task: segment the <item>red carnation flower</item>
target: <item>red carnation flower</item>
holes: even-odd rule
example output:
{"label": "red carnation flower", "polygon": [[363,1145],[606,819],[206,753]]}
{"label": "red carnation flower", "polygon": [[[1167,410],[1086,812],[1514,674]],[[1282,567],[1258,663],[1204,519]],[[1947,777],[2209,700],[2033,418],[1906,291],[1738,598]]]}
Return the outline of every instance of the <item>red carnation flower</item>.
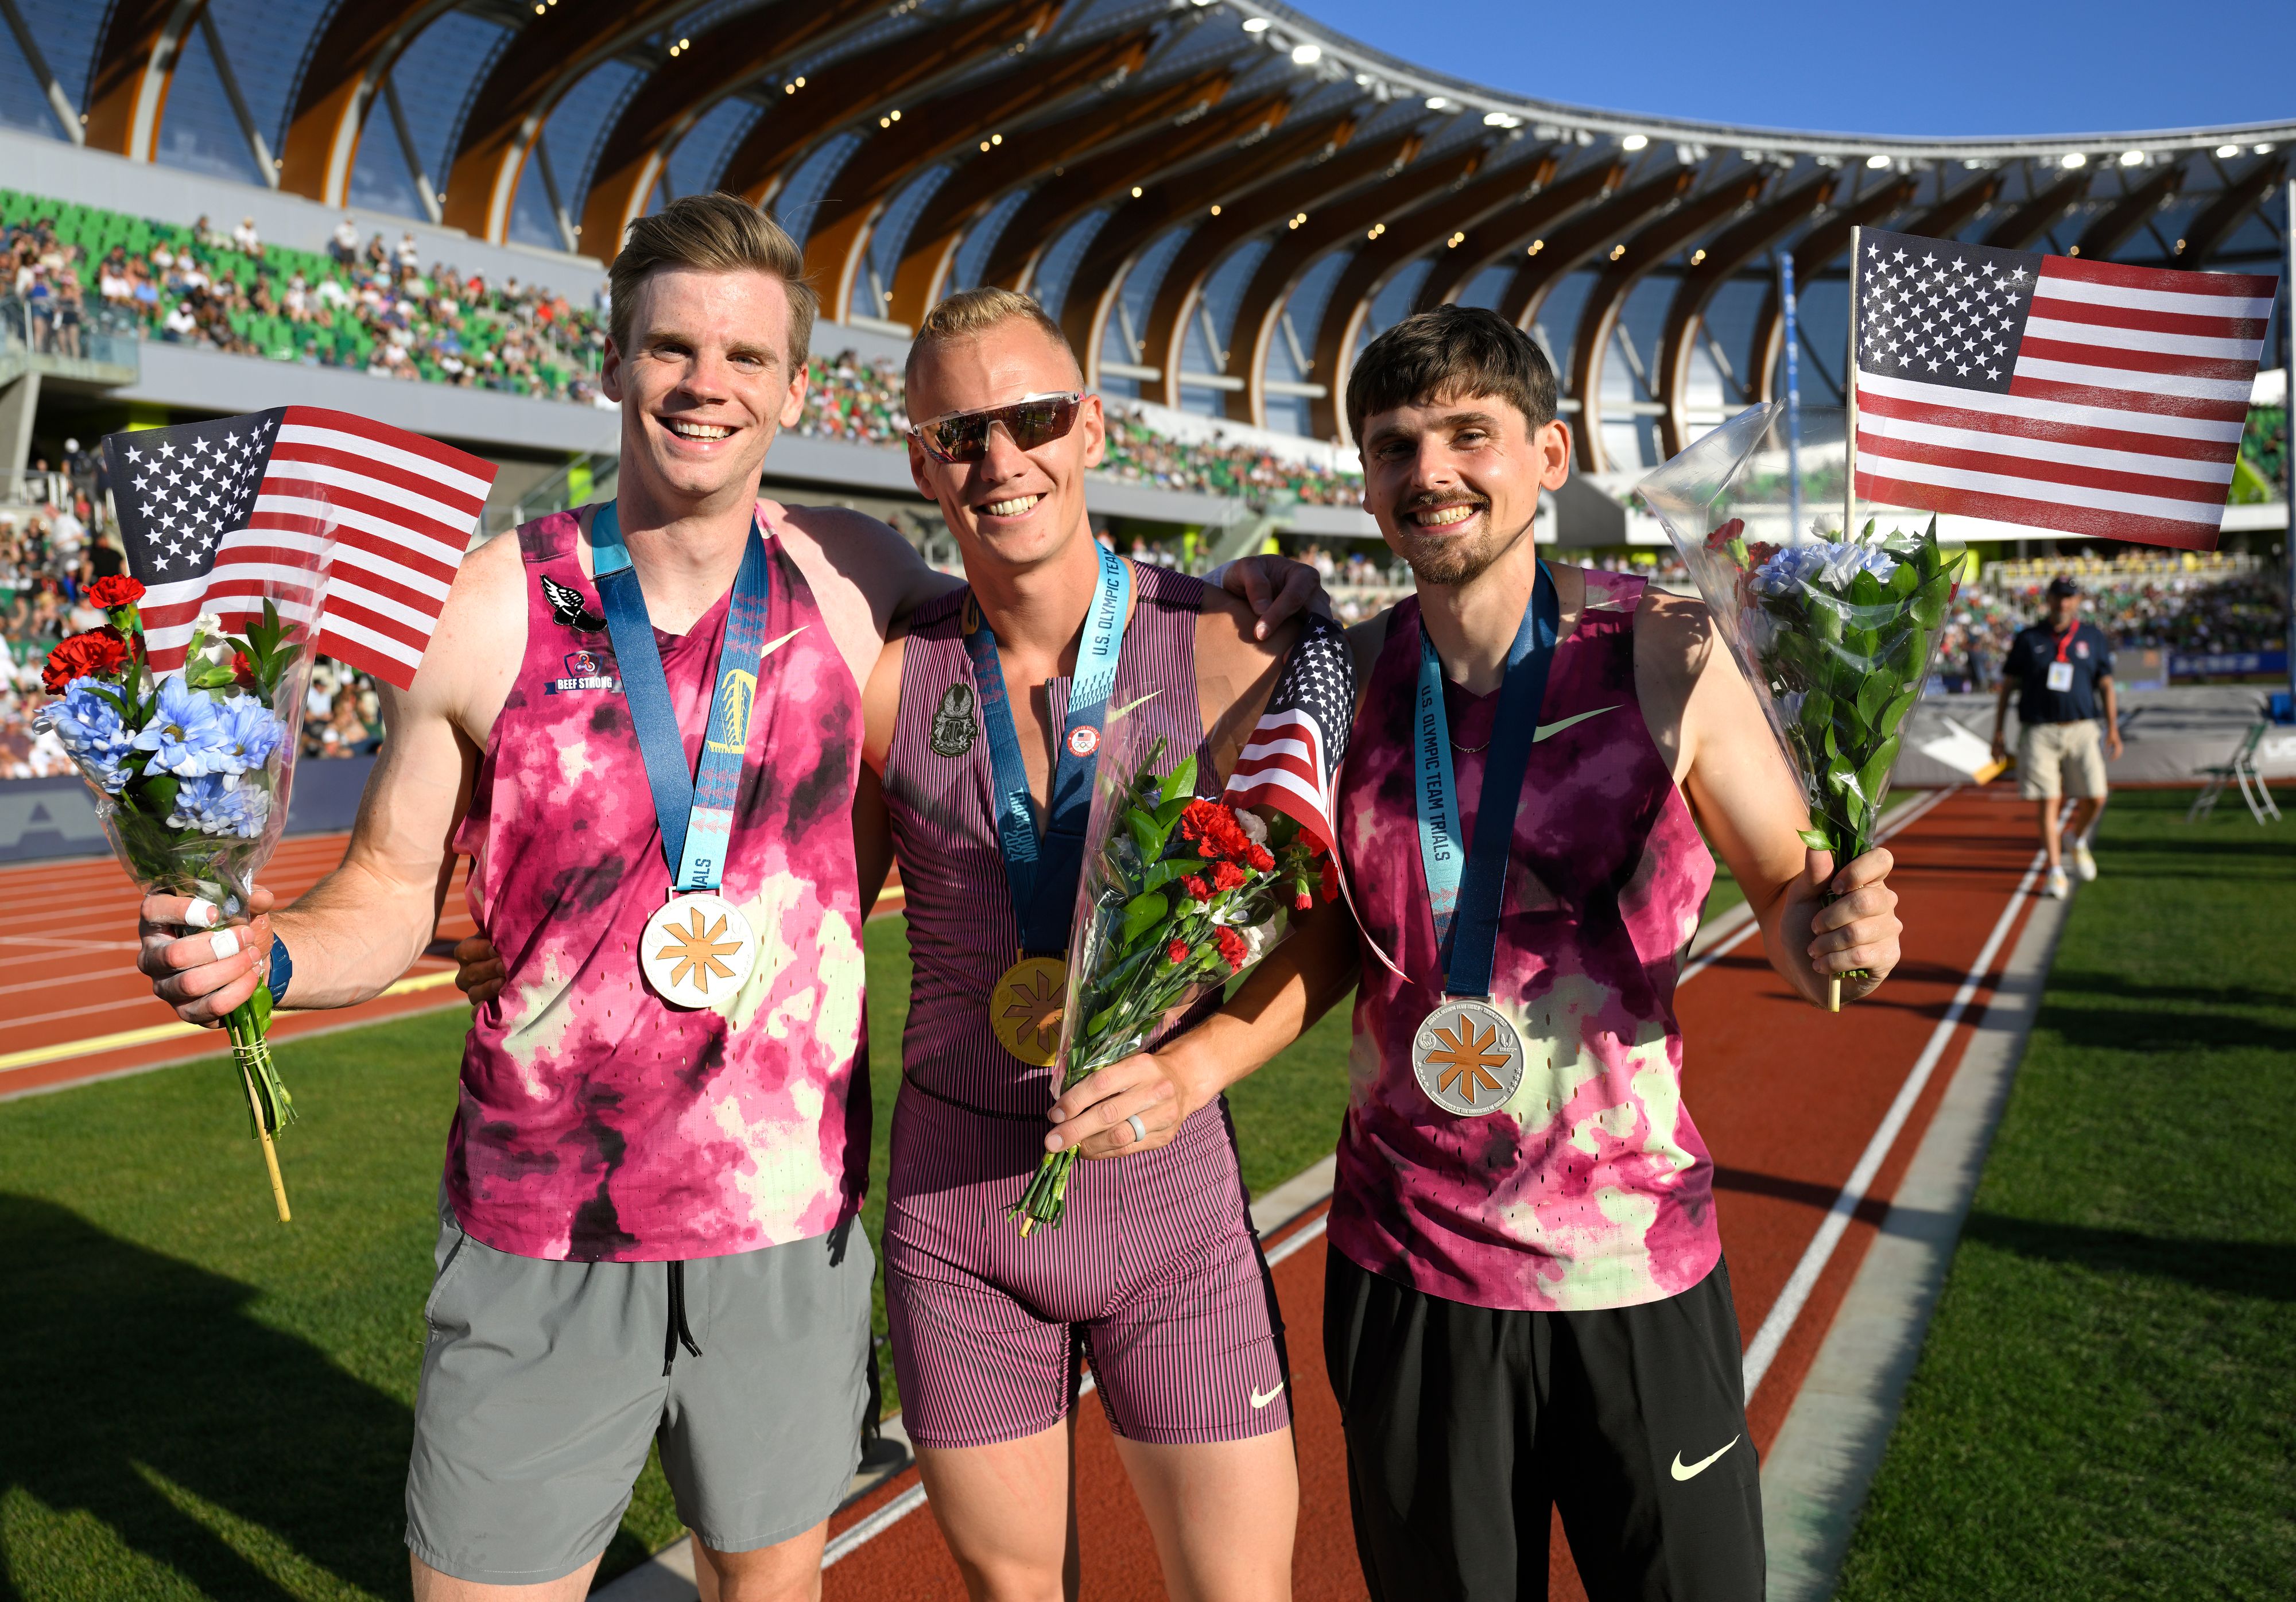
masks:
{"label": "red carnation flower", "polygon": [[1734,518],[1727,521],[1707,537],[1704,548],[1710,552],[1720,552],[1742,533],[1743,519]]}
{"label": "red carnation flower", "polygon": [[234,685],[240,688],[252,690],[258,687],[250,661],[243,652],[234,651],[232,661]]}
{"label": "red carnation flower", "polygon": [[1226,964],[1232,973],[1240,971],[1249,957],[1249,949],[1243,939],[1230,928],[1221,926],[1215,930],[1215,938],[1220,957]]}
{"label": "red carnation flower", "polygon": [[1313,905],[1313,898],[1309,892],[1304,889],[1300,889],[1295,893],[1293,904],[1295,910],[1304,912],[1311,909]]}
{"label": "red carnation flower", "polygon": [[1191,954],[1187,942],[1175,938],[1168,946],[1166,954],[1168,962],[1174,965],[1181,965],[1188,961]]}
{"label": "red carnation flower", "polygon": [[1200,875],[1186,875],[1182,880],[1183,887],[1190,897],[1200,901],[1208,901],[1213,892],[1210,886]]}
{"label": "red carnation flower", "polygon": [[1243,859],[1256,871],[1264,872],[1271,871],[1275,864],[1272,854],[1264,847],[1256,843],[1246,842],[1242,854]]}
{"label": "red carnation flower", "polygon": [[1324,861],[1322,882],[1320,887],[1322,896],[1326,902],[1337,899],[1340,892],[1340,877],[1336,859],[1327,857]]}
{"label": "red carnation flower", "polygon": [[135,604],[145,595],[145,587],[138,581],[124,573],[98,578],[87,589],[87,598],[94,605],[108,611]]}
{"label": "red carnation flower", "polygon": [[122,672],[131,661],[131,652],[126,638],[116,629],[108,626],[65,638],[50,653],[43,670],[43,686],[50,694],[62,694],[72,681],[82,677],[111,678]]}
{"label": "red carnation flower", "polygon": [[1231,861],[1221,860],[1215,865],[1212,880],[1213,886],[1217,891],[1226,891],[1238,888],[1247,883],[1247,875]]}
{"label": "red carnation flower", "polygon": [[1199,842],[1199,853],[1206,859],[1241,858],[1250,844],[1229,808],[1218,802],[1199,800],[1190,802],[1184,810],[1180,825],[1184,837]]}

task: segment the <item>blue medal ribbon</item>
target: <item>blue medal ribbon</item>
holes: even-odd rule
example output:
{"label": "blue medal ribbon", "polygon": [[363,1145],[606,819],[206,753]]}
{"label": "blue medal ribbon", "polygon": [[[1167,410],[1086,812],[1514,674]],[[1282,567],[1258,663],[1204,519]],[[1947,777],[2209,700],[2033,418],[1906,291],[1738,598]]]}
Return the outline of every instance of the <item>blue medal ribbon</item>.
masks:
{"label": "blue medal ribbon", "polygon": [[1034,802],[993,633],[972,596],[965,600],[964,641],[972,663],[981,719],[990,751],[999,840],[1022,952],[1065,955],[1106,706],[1113,686],[1129,605],[1132,574],[1125,560],[1096,544],[1100,574],[1078,652],[1041,841],[1036,825]]}
{"label": "blue medal ribbon", "polygon": [[682,738],[643,591],[620,535],[616,504],[610,502],[597,509],[590,532],[595,578],[633,725],[643,754],[675,892],[716,891],[721,885],[767,625],[769,573],[760,520],[753,522],[734,587],[716,671],[715,688],[698,767],[688,774]]}
{"label": "blue medal ribbon", "polygon": [[1544,563],[1509,653],[1487,756],[1472,844],[1463,852],[1441,664],[1423,618],[1416,708],[1415,791],[1421,851],[1439,952],[1445,952],[1445,995],[1488,999],[1495,958],[1497,926],[1515,819],[1559,630],[1559,596]]}

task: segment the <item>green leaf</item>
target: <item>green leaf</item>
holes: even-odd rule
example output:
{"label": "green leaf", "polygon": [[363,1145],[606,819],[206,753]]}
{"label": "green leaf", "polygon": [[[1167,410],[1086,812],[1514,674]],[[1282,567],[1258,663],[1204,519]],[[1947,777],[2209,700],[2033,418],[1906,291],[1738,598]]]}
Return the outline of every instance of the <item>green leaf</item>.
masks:
{"label": "green leaf", "polygon": [[1166,834],[1154,819],[1136,809],[1128,809],[1123,820],[1144,861],[1154,862],[1162,853]]}
{"label": "green leaf", "polygon": [[1879,799],[1887,782],[1892,767],[1900,747],[1900,740],[1893,735],[1880,746],[1858,774],[1859,787],[1869,802]]}
{"label": "green leaf", "polygon": [[1126,905],[1123,943],[1128,947],[1166,918],[1171,910],[1169,899],[1160,891],[1152,891],[1135,898]]}
{"label": "green leaf", "polygon": [[256,1031],[259,1034],[266,1029],[275,1004],[267,980],[258,984],[250,1000]]}
{"label": "green leaf", "polygon": [[1888,704],[1902,687],[1902,680],[1884,671],[1876,671],[1868,676],[1858,690],[1857,700],[1857,720],[1861,729],[1870,732],[1878,730],[1882,716]]}
{"label": "green leaf", "polygon": [[1879,579],[1869,571],[1860,569],[1852,579],[1849,596],[1852,604],[1862,607],[1881,605],[1886,599],[1886,595]]}
{"label": "green leaf", "polygon": [[1177,800],[1183,807],[1188,800],[1193,799],[1197,779],[1198,760],[1193,753],[1171,770],[1162,781],[1161,798],[1164,806],[1171,806]]}
{"label": "green leaf", "polygon": [[1831,841],[1824,832],[1816,828],[1800,831],[1799,837],[1810,850],[1824,850],[1831,849]]}
{"label": "green leaf", "polygon": [[1939,574],[1928,579],[1914,596],[1909,605],[1909,610],[1915,620],[1924,629],[1935,629],[1942,621],[1951,596],[1952,582],[1946,575]]}
{"label": "green leaf", "polygon": [[1919,687],[1908,686],[1890,702],[1877,726],[1876,731],[1886,738],[1896,735],[1902,721],[1920,698]]}
{"label": "green leaf", "polygon": [[1886,587],[1890,594],[1902,598],[1913,593],[1922,582],[1923,573],[1914,563],[1902,561],[1893,569]]}

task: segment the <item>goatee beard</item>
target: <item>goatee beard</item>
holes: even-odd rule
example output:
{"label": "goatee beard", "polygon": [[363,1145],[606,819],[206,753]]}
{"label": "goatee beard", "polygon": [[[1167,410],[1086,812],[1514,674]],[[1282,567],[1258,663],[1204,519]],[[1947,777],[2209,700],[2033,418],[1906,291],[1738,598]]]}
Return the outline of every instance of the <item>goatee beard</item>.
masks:
{"label": "goatee beard", "polygon": [[[1406,553],[1405,559],[1420,583],[1457,587],[1471,583],[1503,557],[1529,530],[1529,526],[1506,533],[1490,528],[1480,541],[1431,540],[1415,553]],[[1488,502],[1477,506],[1478,513],[1488,516],[1492,509]],[[1416,508],[1406,508],[1398,515],[1407,518]]]}

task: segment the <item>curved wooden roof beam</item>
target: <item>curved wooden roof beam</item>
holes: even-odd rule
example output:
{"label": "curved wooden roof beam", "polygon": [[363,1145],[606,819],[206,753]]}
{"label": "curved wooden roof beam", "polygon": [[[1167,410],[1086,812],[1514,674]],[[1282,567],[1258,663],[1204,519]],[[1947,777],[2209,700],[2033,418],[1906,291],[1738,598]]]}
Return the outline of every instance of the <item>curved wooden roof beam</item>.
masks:
{"label": "curved wooden roof beam", "polygon": [[[1915,174],[1896,176],[1816,221],[1795,245],[1791,254],[1797,284],[1807,284],[1847,250],[1852,227],[1878,226],[1915,198],[1920,180]],[[1770,283],[1754,320],[1748,344],[1750,370],[1741,380],[1741,398],[1752,404],[1774,399],[1774,375],[1783,347],[1783,305],[1776,282]],[[1999,174],[1988,174],[1960,190],[1907,226],[1907,232],[1956,231],[1993,197],[2002,182]]]}
{"label": "curved wooden roof beam", "polygon": [[1500,299],[1499,313],[1526,330],[1533,327],[1546,296],[1564,276],[1613,246],[1646,219],[1678,203],[1695,184],[1698,168],[1678,164],[1656,177],[1623,191],[1547,235],[1542,247],[1518,267]]}
{"label": "curved wooden roof beam", "polygon": [[[519,182],[534,140],[563,96],[593,68],[676,14],[680,6],[670,0],[565,0],[543,17],[532,17],[498,54],[472,100],[445,172],[432,176],[442,185],[443,222],[491,242],[506,240]],[[611,230],[588,235],[603,256],[611,257],[619,234]],[[822,10],[834,12],[839,0],[824,0]],[[792,3],[776,9],[775,15],[797,11]]]}
{"label": "curved wooden roof beam", "polygon": [[[1365,239],[1359,256],[1379,257],[1390,243],[1388,274],[1458,231],[1458,225],[1546,192],[1560,163],[1553,151],[1502,164],[1485,162],[1436,190],[1425,204],[1397,215],[1394,186],[1382,185],[1323,209],[1298,232],[1275,234],[1274,246],[1256,268],[1238,303],[1232,344],[1248,354],[1244,372],[1246,415],[1263,427],[1267,412],[1267,361],[1290,298],[1315,261],[1330,250],[1385,224],[1377,240]],[[1168,371],[1166,383],[1177,399],[1177,375]],[[1377,291],[1374,289],[1355,298],[1367,301]],[[1323,363],[1320,351],[1310,361]]]}
{"label": "curved wooden roof beam", "polygon": [[943,294],[963,239],[1009,193],[1053,172],[1056,166],[1160,128],[1197,105],[1208,110],[1226,94],[1233,77],[1222,68],[1131,94],[1096,97],[1049,120],[1007,132],[1002,142],[966,160],[928,199],[912,225],[894,273],[888,317],[914,327]]}
{"label": "curved wooden roof beam", "polygon": [[1413,309],[1418,311],[1449,303],[1484,270],[1509,259],[1522,241],[1588,205],[1599,203],[1614,193],[1624,178],[1628,164],[1622,158],[1592,163],[1569,178],[1454,230],[1464,234],[1458,246],[1440,253],[1414,296]]}
{"label": "curved wooden roof beam", "polygon": [[2012,250],[2028,250],[2065,210],[2086,196],[2090,184],[2090,174],[2081,171],[2031,198],[1984,235],[1982,243]]}
{"label": "curved wooden roof beam", "polygon": [[310,49],[280,152],[280,187],[331,207],[345,207],[365,124],[377,90],[402,53],[434,19],[453,7],[455,0],[402,0],[398,4],[352,4],[336,7]]}
{"label": "curved wooden roof beam", "polygon": [[1645,274],[1670,258],[1693,239],[1760,198],[1775,169],[1756,168],[1735,173],[1637,232],[1615,249],[1590,289],[1581,310],[1571,353],[1572,392],[1579,401],[1578,459],[1584,471],[1604,472],[1608,459],[1601,440],[1603,371],[1610,340],[1628,294]]}
{"label": "curved wooden roof beam", "polygon": [[2276,185],[2286,168],[2286,159],[2279,154],[2257,161],[2247,175],[2226,187],[2220,195],[2186,226],[2175,265],[2194,271],[2202,268],[2224,242],[2249,214],[2251,208]]}
{"label": "curved wooden roof beam", "polygon": [[1067,50],[1030,53],[1017,66],[902,109],[902,120],[871,136],[837,173],[832,193],[813,211],[805,246],[809,273],[822,294],[828,316],[842,322],[861,300],[868,316],[883,316],[888,307],[857,282],[869,241],[891,194],[924,168],[974,143],[981,128],[1024,117],[1087,93],[1114,72],[1129,75],[1146,59],[1153,30],[1144,29],[1125,34],[1111,35]]}
{"label": "curved wooden roof beam", "polygon": [[1685,415],[1693,341],[1711,298],[1748,262],[1766,251],[1808,215],[1827,204],[1840,180],[1839,170],[1824,170],[1774,199],[1722,233],[1686,266],[1662,325],[1657,353],[1658,380],[1654,397],[1669,408],[1658,422],[1663,456],[1670,458],[1688,443]]}
{"label": "curved wooden roof beam", "polygon": [[83,107],[86,145],[147,163],[153,160],[166,103],[186,37],[195,25],[207,0],[115,0],[90,66],[87,103]]}
{"label": "curved wooden roof beam", "polygon": [[1336,158],[1350,144],[1356,125],[1351,112],[1337,112],[1281,126],[1277,131],[1247,148],[1143,185],[1139,197],[1125,196],[1091,242],[1064,292],[1062,316],[1064,328],[1085,366],[1088,381],[1096,383],[1100,349],[1127,275],[1147,246],[1174,226],[1208,216],[1211,205],[1234,206],[1239,196],[1287,172],[1314,171]]}
{"label": "curved wooden roof beam", "polygon": [[[1317,164],[1272,178],[1198,225],[1173,257],[1158,284],[1140,333],[1144,361],[1171,375],[1182,366],[1188,322],[1210,277],[1230,251],[1254,236],[1274,231],[1280,222],[1305,209],[1311,215],[1343,199],[1347,192],[1367,180],[1390,179],[1416,158],[1424,141],[1415,127],[1368,140],[1353,140],[1342,150]],[[1169,381],[1161,393],[1168,398],[1177,394]]]}
{"label": "curved wooden roof beam", "polygon": [[[861,0],[781,0],[767,9],[740,13],[653,71],[625,105],[603,139],[581,211],[584,238],[619,240],[629,222],[644,213],[669,153],[693,125],[730,96],[775,75],[882,17],[882,10]],[[766,111],[734,153],[721,187],[732,188],[733,162],[806,144],[875,103],[875,94],[885,86],[905,86],[941,70],[941,62],[906,35],[808,75],[807,86]],[[1012,19],[1036,17],[1041,0],[1013,0],[971,18],[948,41],[951,50],[963,49],[985,25],[1002,46],[1026,34]]]}
{"label": "curved wooden roof beam", "polygon": [[1293,104],[1286,93],[1273,90],[1235,99],[1224,99],[1202,116],[1169,127],[1153,138],[1128,141],[1078,161],[1063,161],[1047,181],[1037,186],[1001,233],[982,268],[981,281],[1025,289],[1044,251],[1082,215],[1136,183],[1144,186],[1203,157],[1216,155],[1254,136],[1265,136],[1282,123]]}
{"label": "curved wooden roof beam", "polygon": [[2124,242],[2181,190],[2185,173],[2184,162],[2171,162],[2105,210],[2084,230],[2070,253],[2087,259],[2110,259]]}

